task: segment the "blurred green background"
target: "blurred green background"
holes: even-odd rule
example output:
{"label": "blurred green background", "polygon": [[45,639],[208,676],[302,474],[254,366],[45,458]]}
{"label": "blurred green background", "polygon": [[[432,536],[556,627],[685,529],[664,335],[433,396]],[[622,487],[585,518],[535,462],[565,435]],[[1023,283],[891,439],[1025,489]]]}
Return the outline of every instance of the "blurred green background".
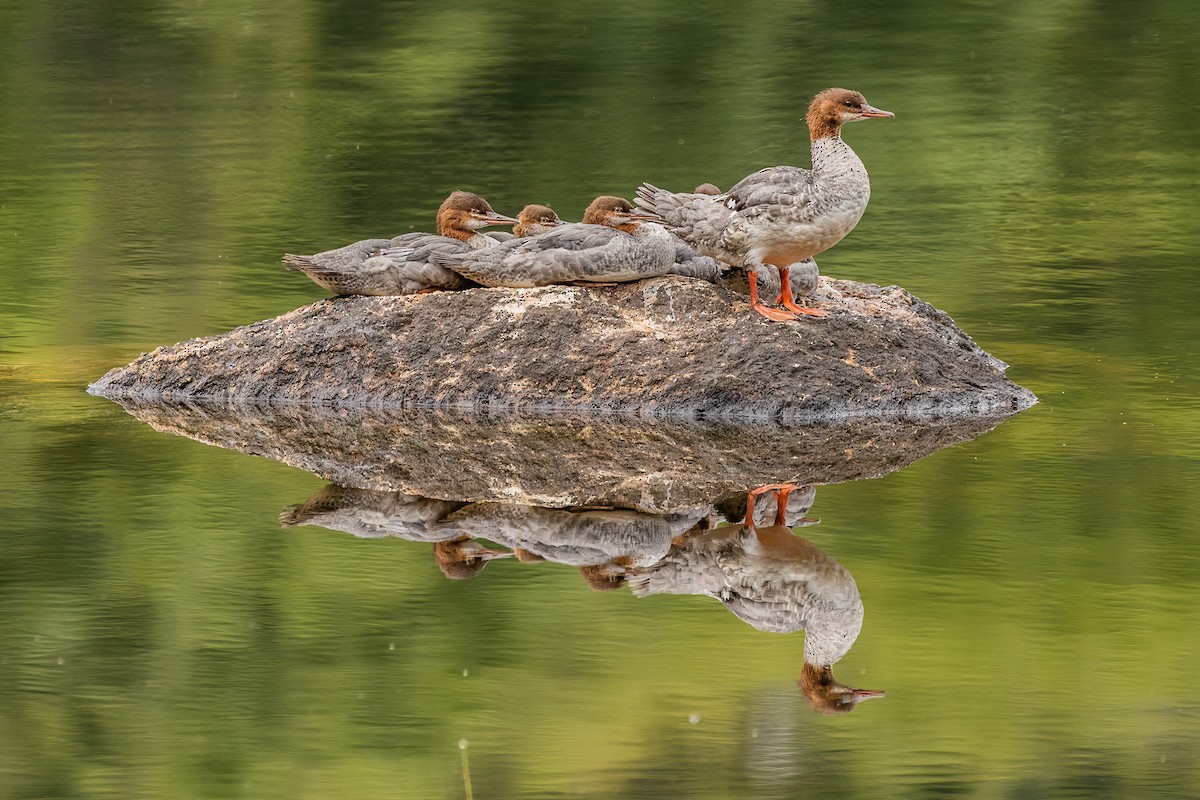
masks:
{"label": "blurred green background", "polygon": [[[1197,258],[1200,247],[1200,12],[1184,2],[864,2],[455,5],[396,2],[197,0],[93,3],[50,1],[0,4],[0,463],[8,479],[0,504],[0,797],[464,797],[460,739],[469,742],[471,787],[478,797],[1200,797],[1200,573]],[[856,233],[818,259],[825,275],[903,286],[946,310],[1042,402],[989,434],[880,480],[820,488],[807,536],[856,576],[867,622],[838,677],[889,693],[842,718],[816,716],[795,688],[803,637],[761,634],[704,598],[594,593],[567,567],[498,562],[473,581],[445,582],[424,545],[277,526],[278,511],[322,485],[313,475],[152,431],[82,387],[147,349],[283,313],[323,296],[322,289],[279,267],[278,256],[431,227],[435,207],[452,188],[477,190],[504,214],[541,201],[573,220],[596,194],[630,194],[642,180],[681,190],[708,179],[724,187],[764,165],[809,163],[803,108],[818,89],[853,87],[897,117],[845,130],[872,175],[873,201]]]}

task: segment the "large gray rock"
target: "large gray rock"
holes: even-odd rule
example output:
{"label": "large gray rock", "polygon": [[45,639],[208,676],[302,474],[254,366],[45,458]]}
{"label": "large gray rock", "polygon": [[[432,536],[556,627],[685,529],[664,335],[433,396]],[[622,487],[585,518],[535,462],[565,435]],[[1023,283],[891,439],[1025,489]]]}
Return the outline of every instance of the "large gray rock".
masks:
{"label": "large gray rock", "polygon": [[102,376],[88,391],[114,399],[222,404],[275,403],[386,408],[424,407],[480,410],[600,411],[679,419],[770,420],[787,424],[865,418],[913,420],[1014,414],[1037,401],[1033,394],[1005,378],[1005,364],[981,350],[947,315],[899,288],[824,280],[821,303],[831,316],[772,324],[750,311],[744,297],[707,282],[673,276],[605,287],[553,286],[536,289],[479,289],[404,297],[335,297],[223,334],[160,348]]}

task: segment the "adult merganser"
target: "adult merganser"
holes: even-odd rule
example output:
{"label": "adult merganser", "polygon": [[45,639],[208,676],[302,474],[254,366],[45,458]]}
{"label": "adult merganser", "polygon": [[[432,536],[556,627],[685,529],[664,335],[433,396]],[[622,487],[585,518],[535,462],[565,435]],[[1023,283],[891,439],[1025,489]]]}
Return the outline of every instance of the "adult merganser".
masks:
{"label": "adult merganser", "polygon": [[[827,312],[801,307],[789,296],[790,269],[839,242],[854,228],[866,208],[870,193],[869,177],[860,159],[840,137],[842,124],[870,118],[894,117],[893,113],[870,106],[860,92],[833,87],[818,93],[811,103],[806,116],[812,142],[812,170],[783,166],[768,168],[748,176],[724,194],[672,193],[645,182],[636,192],[641,206],[659,215],[670,229],[700,252],[747,269],[752,309],[775,322],[795,319],[797,314],[824,316]],[[780,298],[787,311],[764,306],[757,297],[757,273],[767,266],[775,267],[780,273]]]}
{"label": "adult merganser", "polygon": [[[761,486],[749,492],[727,496],[713,505],[715,509],[726,521],[738,524],[747,524],[751,527],[773,524],[792,528],[817,524],[821,521],[807,516],[815,500],[816,486],[789,483]],[[751,507],[753,512],[748,524],[746,514]],[[781,510],[784,517],[777,516]]]}
{"label": "adult merganser", "polygon": [[[778,633],[804,632],[803,665],[798,682],[812,706],[825,713],[843,713],[851,710],[863,699],[884,696],[883,692],[852,688],[834,680],[831,667],[845,656],[861,631],[864,611],[857,585],[846,568],[782,524],[760,527],[750,525],[718,527],[712,531],[690,535],[678,542],[661,562],[648,568],[630,570],[625,581],[637,597],[663,593],[708,595],[717,599],[732,613],[759,630]],[[761,494],[771,491],[777,500],[776,518],[785,517],[787,500],[776,487],[760,487],[748,494],[751,507]],[[783,484],[783,491],[795,485]]]}
{"label": "adult merganser", "polygon": [[478,229],[493,225],[515,225],[519,220],[495,212],[486,200],[470,192],[454,191],[440,206],[437,215],[437,234],[409,233],[390,239],[370,239],[310,256],[284,255],[283,264],[289,270],[302,272],[319,285],[340,295],[406,295],[434,289],[461,289],[472,285],[458,275],[436,266],[431,260],[431,254],[461,252],[497,246],[497,241],[479,233]]}
{"label": "adult merganser", "polygon": [[601,195],[590,204],[581,223],[564,224],[538,236],[505,242],[494,248],[461,253],[438,253],[433,256],[435,263],[483,286],[525,288],[561,283],[600,283],[630,281],[667,274],[675,262],[675,246],[670,235],[659,226],[642,224],[651,217],[637,210],[625,199]]}

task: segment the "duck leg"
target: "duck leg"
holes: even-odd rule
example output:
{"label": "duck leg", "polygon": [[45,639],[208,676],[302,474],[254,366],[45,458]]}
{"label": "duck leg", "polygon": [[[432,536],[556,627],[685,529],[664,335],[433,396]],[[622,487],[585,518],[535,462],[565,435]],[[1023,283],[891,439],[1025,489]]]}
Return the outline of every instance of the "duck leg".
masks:
{"label": "duck leg", "polygon": [[802,314],[819,317],[828,316],[828,312],[820,309],[807,308],[796,303],[793,297],[790,282],[790,268],[786,266],[778,267],[780,278],[780,295],[775,299],[775,303],[781,304],[787,309],[797,314]]}
{"label": "duck leg", "polygon": [[747,274],[750,296],[750,303],[753,310],[770,320],[779,322],[795,320],[797,316],[789,311],[769,307],[761,303],[758,296],[758,289],[757,285],[758,271],[747,268]]}
{"label": "duck leg", "polygon": [[[785,525],[785,520],[787,497],[800,485],[793,483],[763,485],[751,490],[747,495],[747,505],[744,526],[751,529],[755,528],[754,513],[757,498],[763,494],[770,492],[776,492],[777,507],[775,525]],[[787,493],[781,495],[781,491]]]}
{"label": "duck leg", "polygon": [[787,508],[791,494],[797,489],[801,488],[801,484],[794,484],[785,484],[783,489],[779,490],[776,518],[774,523],[778,526],[783,526],[791,528],[818,524],[821,519],[805,516],[800,518],[791,525],[787,525]]}

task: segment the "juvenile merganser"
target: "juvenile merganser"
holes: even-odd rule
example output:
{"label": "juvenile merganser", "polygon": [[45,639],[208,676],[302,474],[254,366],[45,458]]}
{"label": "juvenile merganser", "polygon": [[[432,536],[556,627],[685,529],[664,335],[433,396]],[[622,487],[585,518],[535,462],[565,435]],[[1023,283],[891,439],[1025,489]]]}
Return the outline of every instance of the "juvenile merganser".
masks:
{"label": "juvenile merganser", "polygon": [[433,545],[433,549],[435,562],[446,578],[456,580],[471,578],[481,572],[488,562],[497,558],[510,557],[514,555],[511,551],[496,550],[487,547],[466,537],[461,537],[456,539],[438,542]]}
{"label": "juvenile merganser", "polygon": [[517,216],[518,222],[513,229],[514,237],[523,238],[541,235],[567,223],[559,218],[556,212],[548,206],[536,204],[531,204],[524,207]]}
{"label": "juvenile merganser", "polygon": [[456,190],[441,205],[437,214],[437,234],[409,233],[390,239],[368,239],[337,249],[309,256],[284,255],[283,264],[289,270],[302,272],[319,285],[339,295],[406,295],[434,289],[461,289],[472,285],[458,275],[436,266],[431,259],[432,254],[460,252],[497,246],[497,241],[479,233],[478,229],[493,225],[515,225],[519,220],[496,213],[487,201],[472,193]]}
{"label": "juvenile merganser", "polygon": [[670,548],[673,538],[692,527],[699,516],[679,514],[657,515],[623,508],[554,508],[481,501],[459,509],[444,518],[444,526],[471,537],[482,537],[518,551],[520,560],[543,560],[574,566],[601,565],[620,558],[635,566],[649,566],[660,560]]}
{"label": "juvenile merganser", "polygon": [[[826,312],[800,306],[790,297],[790,269],[839,242],[854,228],[866,208],[870,193],[869,178],[861,161],[840,136],[842,124],[870,118],[894,117],[893,113],[870,106],[860,92],[833,87],[818,93],[811,103],[806,116],[812,142],[812,170],[783,166],[768,168],[748,176],[724,194],[672,193],[645,182],[636,192],[641,206],[659,215],[670,229],[700,252],[747,269],[752,308],[772,321],[794,320],[797,314],[824,316]],[[776,267],[780,276],[782,310],[764,306],[757,297],[757,273],[767,266]]]}
{"label": "juvenile merganser", "polygon": [[462,253],[438,253],[433,256],[437,264],[483,286],[525,288],[561,283],[598,283],[629,281],[667,274],[675,262],[675,246],[670,235],[659,226],[641,224],[652,217],[636,210],[626,199],[601,195],[590,204],[581,223],[560,225],[541,235],[505,242],[494,248]]}
{"label": "juvenile merganser", "polygon": [[[649,568],[631,570],[625,580],[637,597],[659,594],[700,594],[714,597],[736,616],[759,630],[778,633],[804,632],[803,665],[798,682],[812,706],[825,713],[845,713],[863,699],[884,696],[883,692],[848,687],[834,680],[831,667],[845,656],[861,631],[864,612],[856,582],[845,567],[782,524],[767,526],[727,526],[689,536],[676,544],[662,561]],[[747,495],[752,508],[759,495],[770,492],[777,498],[776,518],[785,517],[787,498],[778,494],[795,485],[787,484],[758,488]]]}
{"label": "juvenile merganser", "polygon": [[565,224],[552,209],[547,206],[536,204],[531,204],[524,207],[517,216],[518,223],[514,227],[512,233],[500,231],[489,231],[485,235],[499,242],[510,241],[517,238],[523,238],[542,234],[561,224]]}
{"label": "juvenile merganser", "polygon": [[408,540],[432,543],[461,537],[464,533],[442,524],[446,517],[465,506],[465,502],[447,501],[404,493],[355,488],[330,484],[317,491],[305,502],[287,507],[281,512],[280,523],[286,527],[313,525],[349,533],[360,538],[395,537]]}
{"label": "juvenile merganser", "polygon": [[353,488],[331,484],[324,487],[303,503],[289,506],[281,512],[280,521],[284,527],[313,525],[346,532],[360,538],[393,537],[432,544],[435,563],[448,579],[461,579],[475,576],[493,559],[514,556],[512,551],[493,549],[474,541],[461,531],[445,524],[443,520],[468,503],[434,499],[405,493]]}

